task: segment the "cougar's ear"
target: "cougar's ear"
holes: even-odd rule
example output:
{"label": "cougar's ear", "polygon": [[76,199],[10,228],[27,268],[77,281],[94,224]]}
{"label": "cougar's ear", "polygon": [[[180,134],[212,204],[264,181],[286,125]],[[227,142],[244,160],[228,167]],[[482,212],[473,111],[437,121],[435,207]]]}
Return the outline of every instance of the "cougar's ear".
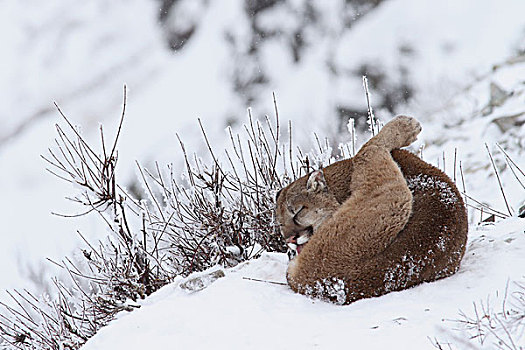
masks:
{"label": "cougar's ear", "polygon": [[307,191],[310,192],[316,192],[325,191],[327,190],[327,186],[323,171],[320,169],[321,170],[317,170],[310,174],[310,175],[307,182]]}

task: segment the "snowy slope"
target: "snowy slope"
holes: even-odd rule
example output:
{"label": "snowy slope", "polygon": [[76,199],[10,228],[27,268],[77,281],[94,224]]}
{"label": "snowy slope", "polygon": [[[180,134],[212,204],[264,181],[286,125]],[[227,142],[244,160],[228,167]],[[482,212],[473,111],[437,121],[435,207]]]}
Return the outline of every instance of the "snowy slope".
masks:
{"label": "snowy slope", "polygon": [[[500,189],[497,178],[491,163],[490,156],[494,158],[495,164],[502,183],[503,190],[511,213],[516,214],[519,207],[525,203],[524,177],[521,173],[525,167],[525,55],[522,54],[497,63],[491,71],[471,83],[460,93],[443,103],[443,107],[427,115],[422,134],[420,144],[428,145],[423,152],[424,159],[444,169],[452,179],[456,177],[459,189],[463,190],[460,168],[462,162],[466,192],[470,196],[509,216],[509,210]],[[471,220],[479,221],[480,213],[473,213]],[[457,158],[454,166],[455,153]],[[506,159],[505,152],[510,158]]]}
{"label": "snowy slope", "polygon": [[3,44],[0,71],[0,88],[3,98],[0,114],[2,125],[0,132],[0,150],[4,144],[24,131],[38,126],[32,125],[34,121],[48,118],[55,113],[52,101],[74,108],[77,120],[82,120],[85,125],[105,119],[104,113],[119,105],[123,82],[139,86],[143,85],[156,75],[166,56],[159,30],[154,21],[155,5],[147,0],[116,1],[98,0],[76,3],[60,0],[51,0],[39,3],[29,0],[8,0],[0,3],[0,40]]}
{"label": "snowy slope", "polygon": [[51,146],[56,135],[54,124],[61,120],[52,102],[57,101],[74,122],[82,125],[87,136],[96,133],[101,120],[110,128],[111,121],[117,119],[122,101],[122,87],[125,82],[134,87],[134,93],[154,80],[167,57],[155,19],[155,5],[149,0],[116,1],[98,0],[76,3],[60,0],[37,2],[30,0],[9,0],[0,2],[0,41],[3,45],[0,60],[0,94],[2,101],[0,108],[0,192],[2,196],[0,203],[0,220],[3,224],[0,230],[3,243],[0,249],[0,264],[3,268],[0,283],[1,291],[28,285],[28,277],[34,280],[44,279],[57,273],[47,271],[51,265],[44,262],[46,257],[60,260],[78,245],[79,239],[74,233],[77,228],[85,232],[105,234],[97,219],[66,220],[55,216],[50,212],[72,214],[82,210],[63,199],[73,191],[70,187],[45,172],[46,163],[39,157]]}
{"label": "snowy slope", "polygon": [[[405,291],[391,293],[381,297],[362,300],[346,306],[337,306],[293,293],[287,286],[249,280],[245,278],[284,283],[287,259],[285,254],[265,254],[260,258],[226,271],[226,276],[201,291],[190,293],[180,288],[181,279],[163,288],[141,303],[142,307],[130,314],[122,314],[85,344],[84,349],[166,349],[170,348],[191,349],[270,349],[311,348],[330,349],[351,347],[361,349],[434,349],[428,337],[459,344],[453,339],[460,334],[452,330],[457,324],[448,320],[459,319],[458,310],[472,314],[472,303],[490,298],[493,307],[499,307],[507,281],[523,281],[525,261],[525,219],[509,219],[494,225],[471,228],[467,250],[459,272],[453,276],[433,283],[427,283]],[[492,344],[489,338],[485,344],[490,349]],[[525,338],[521,338],[520,344],[525,344]]]}
{"label": "snowy slope", "polygon": [[[106,234],[97,219],[67,220],[53,216],[49,212],[75,213],[81,210],[62,199],[73,189],[44,172],[45,163],[39,158],[53,142],[53,123],[59,119],[51,103],[56,99],[75,123],[81,124],[88,139],[95,140],[100,120],[108,131],[120,114],[122,84],[129,84],[128,111],[120,146],[120,178],[129,184],[135,176],[135,158],[147,165],[154,161],[181,163],[181,153],[174,135],[178,132],[191,152],[206,153],[196,120],[201,116],[213,144],[219,149],[227,140],[224,129],[229,122],[245,121],[245,99],[232,91],[232,70],[246,67],[237,57],[247,45],[245,34],[250,25],[243,10],[243,0],[212,1],[198,14],[200,26],[183,50],[174,54],[165,50],[156,21],[157,2],[146,0],[118,1],[98,0],[75,5],[63,0],[50,0],[38,6],[32,0],[8,0],[0,3],[0,36],[3,46],[0,68],[1,121],[0,136],[0,212],[2,247],[0,251],[1,289],[25,286],[28,275],[38,279],[56,272],[42,272],[45,256],[59,260],[80,243],[74,231],[78,229],[92,237]],[[333,19],[343,1],[316,2],[322,13],[320,22],[306,36],[307,44],[301,62],[292,63],[285,40],[278,38],[261,43],[259,61],[249,63],[253,69],[266,71],[268,82],[255,91],[257,98],[250,103],[256,116],[272,112],[271,91],[277,92],[282,121],[293,120],[295,141],[309,149],[312,131],[338,139],[336,107],[366,108],[358,68],[367,62],[389,76],[387,80],[397,83],[406,78],[417,91],[411,104],[399,112],[411,113],[421,119],[424,125],[425,159],[435,164],[444,149],[448,157],[446,170],[450,173],[451,156],[456,146],[466,169],[468,193],[500,209],[506,209],[482,149],[482,142],[523,140],[523,126],[504,133],[493,128],[492,119],[523,110],[523,66],[502,71],[498,83],[508,91],[517,91],[513,96],[483,119],[479,113],[491,98],[488,94],[491,77],[486,77],[467,90],[469,99],[462,93],[473,77],[485,74],[495,62],[501,62],[523,47],[524,2],[520,0],[490,1],[453,1],[389,0],[344,31]],[[336,319],[366,329],[342,314],[373,301],[364,301],[345,308],[337,308],[318,302],[307,302],[283,288],[250,281],[252,289],[268,291],[270,298],[285,298],[290,321],[298,310],[293,305],[306,307],[305,315],[315,320],[317,308],[340,314]],[[285,27],[298,18],[294,13],[306,2],[294,0],[278,6],[260,19],[268,29]],[[521,189],[502,164],[503,175],[514,210],[523,197]],[[153,307],[156,298],[180,296],[183,304],[194,297],[169,292],[170,286],[145,303]],[[278,261],[267,277],[282,278],[285,267],[283,259],[272,256]],[[248,340],[255,323],[250,318],[238,326]],[[508,150],[517,162],[525,164],[523,151],[512,147]],[[233,49],[227,45],[226,32],[241,41],[240,48]],[[264,270],[264,261],[251,263],[255,277]],[[229,271],[227,279],[236,279],[240,287],[248,283]],[[381,102],[376,96],[382,94],[372,86],[372,104]],[[489,293],[503,285],[493,283],[479,294]],[[201,293],[207,295],[220,287],[224,279]],[[387,120],[391,112],[377,110],[380,119]],[[123,316],[119,323],[138,316]],[[390,315],[381,321],[390,326]],[[233,343],[240,332],[232,331]],[[189,325],[180,329],[192,334]],[[258,308],[248,301],[245,308]],[[292,332],[275,332],[275,336]],[[136,314],[147,312],[148,306]]]}
{"label": "snowy slope", "polygon": [[[338,136],[337,108],[341,106],[363,109],[365,105],[358,68],[364,63],[377,67],[390,81],[399,82],[399,66],[410,69],[407,77],[418,92],[414,107],[404,109],[425,121],[428,110],[442,106],[443,96],[450,96],[475,73],[485,72],[494,61],[501,61],[518,48],[525,21],[521,15],[525,3],[519,0],[491,1],[440,2],[412,0],[388,0],[346,29],[340,19],[342,1],[326,1],[314,3],[320,14],[317,22],[304,33],[305,46],[300,62],[292,62],[286,37],[279,36],[260,43],[259,57],[243,59],[249,40],[250,23],[244,10],[244,0],[213,1],[197,12],[199,27],[182,51],[172,54],[166,51],[157,23],[156,2],[147,0],[119,1],[97,0],[78,5],[62,0],[47,1],[37,7],[31,0],[8,0],[0,3],[0,35],[4,53],[0,59],[0,91],[3,101],[0,111],[0,169],[10,169],[0,174],[0,216],[4,240],[0,257],[0,265],[8,267],[0,282],[3,288],[19,287],[27,273],[22,265],[41,265],[44,256],[59,259],[79,243],[74,233],[77,228],[90,235],[100,230],[100,225],[52,217],[49,212],[75,213],[81,210],[62,199],[71,189],[42,171],[46,164],[39,158],[53,142],[53,123],[60,120],[51,103],[57,100],[71,120],[82,125],[87,138],[95,141],[99,121],[103,121],[106,130],[111,130],[120,113],[122,84],[129,84],[128,113],[120,146],[120,177],[127,184],[135,178],[134,159],[150,165],[152,161],[181,163],[181,153],[174,135],[179,132],[191,152],[206,153],[195,118],[201,117],[213,144],[219,149],[228,140],[223,128],[232,121],[245,121],[247,103],[241,93],[232,92],[233,71],[263,70],[269,81],[253,91],[257,98],[250,103],[256,117],[273,111],[271,92],[276,91],[282,121],[293,120],[295,142],[309,148],[313,130],[336,141],[347,136]],[[290,1],[276,6],[259,19],[261,27],[291,34],[305,5],[305,1]],[[379,103],[378,92],[372,83],[372,103]],[[226,33],[236,39],[237,47],[229,46]],[[441,130],[442,124],[437,122],[426,129]],[[399,53],[409,45],[412,53],[408,56]],[[390,114],[377,112],[380,118],[387,119]],[[25,220],[29,211],[33,220]]]}

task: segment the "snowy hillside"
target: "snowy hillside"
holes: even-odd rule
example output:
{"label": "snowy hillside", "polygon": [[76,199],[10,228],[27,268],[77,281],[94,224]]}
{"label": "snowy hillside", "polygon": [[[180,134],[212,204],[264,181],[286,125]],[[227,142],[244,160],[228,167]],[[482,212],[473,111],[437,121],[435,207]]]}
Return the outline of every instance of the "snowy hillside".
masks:
{"label": "snowy hillside", "polygon": [[63,200],[72,190],[45,173],[45,163],[40,157],[51,146],[56,135],[54,125],[60,119],[52,102],[57,101],[83,128],[86,133],[96,133],[100,122],[110,123],[119,116],[118,111],[122,102],[122,87],[125,82],[138,91],[153,81],[168,56],[164,49],[159,29],[155,22],[155,8],[151,2],[146,0],[117,1],[97,0],[79,3],[57,0],[38,2],[27,0],[9,0],[0,2],[0,41],[3,47],[0,62],[0,94],[3,100],[0,110],[0,189],[3,198],[0,204],[0,220],[4,223],[1,230],[3,242],[0,252],[0,265],[5,266],[0,283],[1,290],[28,285],[28,278],[38,283],[56,272],[49,272],[49,265],[44,263],[46,256],[59,259],[78,245],[78,238],[73,233],[77,224],[79,229],[96,233],[101,227],[93,220],[86,219],[72,222],[50,214],[54,212],[70,214],[79,209]]}
{"label": "snowy hillside", "polygon": [[[121,349],[145,348],[144,338],[152,348],[193,347],[241,348],[340,347],[343,342],[374,348],[432,348],[427,336],[457,341],[454,325],[441,319],[458,319],[458,310],[472,311],[472,303],[502,294],[508,280],[523,283],[524,222],[516,217],[525,197],[525,109],[525,2],[518,0],[490,1],[370,0],[347,1],[165,0],[94,0],[76,5],[64,0],[49,0],[38,5],[31,0],[8,0],[0,3],[0,39],[4,47],[0,59],[0,191],[1,251],[0,301],[8,300],[3,290],[30,288],[35,294],[49,292],[53,298],[51,275],[68,276],[65,271],[55,269],[45,258],[60,262],[67,256],[82,260],[84,243],[75,232],[79,229],[92,243],[109,233],[97,215],[66,219],[49,213],[76,214],[86,209],[63,199],[78,190],[45,173],[46,163],[39,157],[55,146],[55,122],[63,123],[51,102],[56,100],[73,123],[78,124],[87,140],[98,145],[99,122],[109,137],[114,134],[121,111],[123,84],[128,86],[126,118],[119,144],[118,182],[141,195],[135,159],[150,169],[170,163],[177,179],[184,176],[185,163],[176,133],[182,138],[189,153],[210,159],[197,122],[199,116],[214,149],[221,150],[230,140],[225,128],[241,132],[250,106],[255,120],[273,114],[272,92],[276,92],[283,138],[287,137],[287,122],[292,121],[294,143],[307,151],[316,147],[313,133],[330,140],[333,150],[351,138],[346,129],[349,116],[357,119],[358,145],[366,141],[366,103],[361,78],[364,73],[369,77],[372,103],[377,116],[385,122],[398,112],[413,115],[422,122],[423,132],[413,150],[423,146],[423,159],[445,170],[472,199],[470,213],[471,228],[468,251],[459,273],[452,278],[339,308],[294,294],[285,286],[247,280],[243,277],[283,282],[287,258],[274,253],[225,271],[226,275],[201,292],[189,293],[180,289],[181,278],[141,302],[142,308],[130,314],[123,314],[86,344],[87,349]],[[493,226],[475,226],[492,213],[509,218]],[[503,197],[485,143],[494,159],[507,204]],[[228,163],[223,153],[220,162]]]}
{"label": "snowy hillside", "polygon": [[[93,234],[100,228],[89,220],[84,224],[51,216],[49,212],[74,213],[79,209],[62,200],[70,190],[42,171],[46,164],[39,158],[53,143],[55,122],[60,119],[51,102],[57,101],[74,122],[82,125],[85,134],[93,138],[98,132],[98,121],[110,130],[119,116],[123,83],[129,87],[128,114],[121,142],[120,171],[129,184],[135,180],[135,159],[147,164],[172,162],[182,168],[180,149],[174,135],[178,131],[192,151],[202,155],[205,150],[195,118],[200,116],[217,148],[227,140],[224,127],[246,121],[246,108],[251,106],[256,117],[272,112],[271,92],[276,92],[282,120],[293,120],[296,143],[311,148],[312,131],[330,138],[336,144],[349,139],[347,134],[341,134],[349,116],[362,116],[366,106],[361,86],[361,75],[367,73],[371,82],[372,102],[380,118],[386,120],[392,114],[386,108],[415,115],[435,132],[444,129],[438,117],[434,125],[425,123],[430,110],[434,112],[472,80],[472,76],[485,74],[492,64],[503,61],[523,48],[523,2],[518,0],[443,2],[406,0],[372,1],[378,7],[371,7],[365,2],[324,1],[320,2],[290,1],[270,1],[268,8],[257,10],[257,2],[233,1],[177,1],[167,16],[162,15],[163,27],[158,28],[158,2],[151,0],[118,1],[98,0],[74,6],[63,0],[48,1],[38,6],[27,0],[11,0],[0,3],[2,54],[0,69],[0,91],[3,101],[0,111],[0,169],[11,169],[0,174],[1,216],[5,233],[0,259],[9,271],[0,281],[4,288],[19,286],[28,275],[40,275],[37,268],[45,255],[59,259],[79,243],[73,232],[80,227]],[[192,36],[174,53],[167,52],[166,36],[184,37],[191,27]],[[35,233],[41,227],[54,227],[44,235]],[[33,224],[24,221],[26,212],[32,212]],[[408,97],[410,107],[402,107]]]}
{"label": "snowy hillside", "polygon": [[[525,55],[510,58],[495,65],[493,70],[471,83],[459,94],[446,102],[442,108],[427,116],[427,123],[421,137],[422,143],[429,146],[423,151],[425,159],[445,170],[451,178],[456,178],[459,188],[463,190],[460,166],[461,161],[467,195],[472,197],[497,210],[504,215],[516,215],[518,208],[525,204],[525,192],[523,173],[525,161]],[[498,180],[490,159],[492,155],[503,186],[504,197],[499,187]],[[479,222],[480,212],[472,213],[471,221]]]}
{"label": "snowy hillside", "polygon": [[[455,349],[466,349],[467,337],[454,330],[462,326],[453,320],[460,320],[459,310],[474,317],[473,302],[487,303],[497,311],[501,311],[506,285],[510,280],[508,295],[517,289],[513,282],[523,283],[525,260],[525,219],[510,219],[495,225],[483,226],[471,229],[468,247],[460,269],[456,275],[433,283],[427,283],[405,291],[391,293],[381,297],[359,301],[347,306],[334,305],[293,293],[287,286],[270,283],[284,281],[288,257],[284,254],[268,254],[225,271],[225,275],[201,291],[189,292],[179,287],[186,281],[181,279],[163,288],[141,303],[141,308],[130,314],[122,314],[85,344],[84,349],[165,349],[169,348],[192,349],[279,349],[304,348],[334,349],[344,347],[363,349],[434,349],[431,340],[435,342],[435,337],[442,344],[452,343]],[[490,337],[485,340],[486,349],[494,348],[495,339]],[[518,344],[525,344],[525,336],[522,332]],[[479,345],[475,340],[470,342],[474,346]],[[268,282],[248,280],[255,279]]]}

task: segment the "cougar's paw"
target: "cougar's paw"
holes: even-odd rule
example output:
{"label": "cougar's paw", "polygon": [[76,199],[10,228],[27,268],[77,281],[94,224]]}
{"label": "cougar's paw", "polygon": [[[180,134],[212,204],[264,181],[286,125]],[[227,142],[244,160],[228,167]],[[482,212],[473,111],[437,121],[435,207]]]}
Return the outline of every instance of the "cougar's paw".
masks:
{"label": "cougar's paw", "polygon": [[387,148],[392,149],[404,147],[409,145],[416,140],[419,133],[421,132],[422,128],[419,122],[415,118],[407,116],[401,115],[393,119],[385,125],[377,136],[380,137],[382,142]]}

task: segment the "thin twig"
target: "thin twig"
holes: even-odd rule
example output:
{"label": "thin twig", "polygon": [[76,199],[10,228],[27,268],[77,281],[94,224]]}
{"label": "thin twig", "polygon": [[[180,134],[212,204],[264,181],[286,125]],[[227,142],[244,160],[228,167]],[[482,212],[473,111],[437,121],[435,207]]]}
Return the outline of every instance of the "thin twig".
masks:
{"label": "thin twig", "polygon": [[488,146],[486,142],[485,145],[494,171],[496,175],[497,179],[500,189],[502,195],[506,206],[509,213],[509,216],[513,216],[512,211],[508,203],[499,174],[499,173],[494,162],[492,155]]}
{"label": "thin twig", "polygon": [[375,128],[376,126],[376,122],[374,114],[372,109],[369,90],[368,85],[368,80],[366,76],[362,76],[363,83],[363,87],[365,91],[365,94],[367,103],[368,117],[368,121],[370,126],[370,130],[372,137],[375,136],[376,132]]}
{"label": "thin twig", "polygon": [[243,277],[244,280],[246,280],[260,282],[271,284],[282,285],[287,286],[287,283],[281,282],[270,281],[258,279],[255,278]]}

